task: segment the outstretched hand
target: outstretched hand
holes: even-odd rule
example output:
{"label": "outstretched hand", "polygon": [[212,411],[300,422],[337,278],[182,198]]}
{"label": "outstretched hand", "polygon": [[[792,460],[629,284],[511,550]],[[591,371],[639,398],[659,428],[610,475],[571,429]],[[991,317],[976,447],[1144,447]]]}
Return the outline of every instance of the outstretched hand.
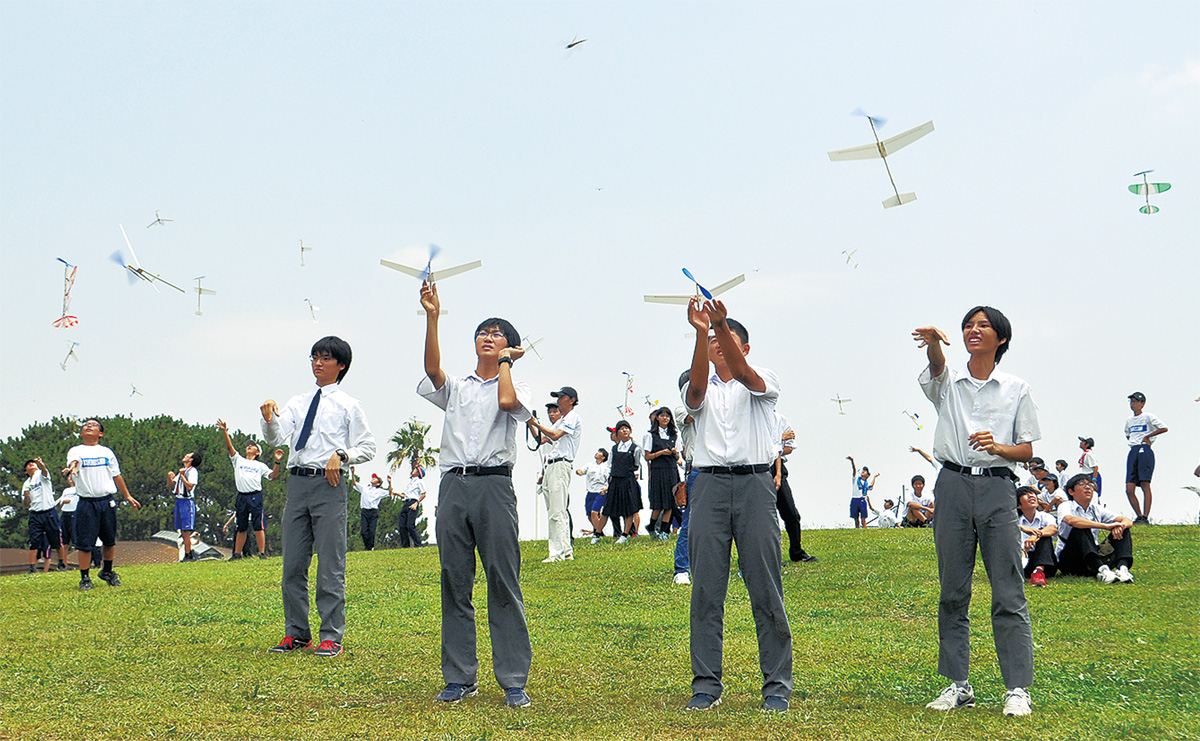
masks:
{"label": "outstretched hand", "polygon": [[942,343],[949,345],[951,344],[946,335],[940,330],[932,326],[916,328],[912,333],[914,340],[918,342],[918,347],[923,348],[933,344]]}
{"label": "outstretched hand", "polygon": [[273,418],[279,414],[279,410],[276,402],[272,399],[269,399],[261,405],[260,410],[264,420],[269,424],[272,422]]}
{"label": "outstretched hand", "polygon": [[689,322],[697,331],[698,335],[702,334],[706,335],[709,329],[710,321],[708,310],[708,306],[700,297],[694,297],[689,301],[688,308],[688,318]]}
{"label": "outstretched hand", "polygon": [[425,280],[421,285],[420,297],[421,305],[428,316],[438,316],[440,312],[440,300],[438,296],[436,285]]}
{"label": "outstretched hand", "polygon": [[705,302],[705,308],[709,317],[710,321],[713,325],[719,325],[723,326],[728,315],[728,311],[723,302],[717,299],[713,299]]}
{"label": "outstretched hand", "polygon": [[227,432],[227,425],[222,419],[218,419],[217,424],[217,428],[223,432]]}

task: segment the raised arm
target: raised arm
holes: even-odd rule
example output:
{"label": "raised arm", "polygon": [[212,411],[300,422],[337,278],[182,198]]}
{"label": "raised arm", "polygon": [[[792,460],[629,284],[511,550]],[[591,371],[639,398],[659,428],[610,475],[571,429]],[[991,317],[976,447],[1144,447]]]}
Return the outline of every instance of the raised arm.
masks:
{"label": "raised arm", "polygon": [[222,420],[218,418],[217,427],[221,430],[228,453],[231,458],[237,454],[229,436],[226,423]]}
{"label": "raised arm", "polygon": [[[511,412],[517,409],[520,405],[512,378],[512,362],[500,362],[498,368],[499,374],[497,388],[499,409],[505,412]],[[499,359],[503,361],[508,360],[514,361],[524,356],[524,351],[520,346],[515,347],[507,347],[500,350]]]}
{"label": "raised arm", "polygon": [[726,322],[727,310],[724,304],[719,300],[715,299],[706,303],[716,338],[726,365],[734,379],[751,391],[760,393],[767,390],[767,384],[746,361],[743,346],[739,338]]}
{"label": "raised arm", "polygon": [[709,318],[705,306],[699,298],[693,298],[688,305],[688,319],[696,333],[696,337],[685,400],[685,404],[688,409],[699,409],[703,403],[707,389],[709,364],[708,355],[708,344]]}
{"label": "raised arm", "polygon": [[949,346],[950,343],[946,335],[940,330],[932,326],[916,328],[912,333],[914,340],[918,342],[918,347],[927,347],[927,355],[930,367],[930,378],[938,377],[945,368],[945,357],[941,347],[942,342]]}
{"label": "raised arm", "polygon": [[852,470],[852,477],[856,477],[858,473],[858,469],[852,456],[847,456],[847,459],[850,463]]}
{"label": "raised arm", "polygon": [[932,458],[928,453],[921,449],[910,446],[910,452],[914,452],[918,454],[926,460],[931,466],[936,468],[936,464]]}
{"label": "raised arm", "polygon": [[426,313],[426,334],[424,356],[424,364],[425,372],[435,389],[439,389],[444,385],[446,377],[440,366],[440,349],[438,333],[438,322],[440,311],[440,301],[438,297],[436,286],[426,281],[422,283],[420,296],[421,304]]}

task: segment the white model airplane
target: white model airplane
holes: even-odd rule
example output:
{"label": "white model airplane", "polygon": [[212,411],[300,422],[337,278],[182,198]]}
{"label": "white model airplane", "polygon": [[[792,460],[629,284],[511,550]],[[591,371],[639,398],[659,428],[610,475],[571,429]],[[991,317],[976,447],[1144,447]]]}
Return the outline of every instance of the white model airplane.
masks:
{"label": "white model airplane", "polygon": [[[644,302],[655,303],[679,305],[687,305],[694,297],[701,296],[711,299],[724,293],[745,281],[745,275],[741,274],[709,290],[704,288],[697,282],[693,281],[696,285],[696,293],[688,295],[644,295]],[[684,271],[690,278],[690,273],[685,269]]]}
{"label": "white model airplane", "polygon": [[73,358],[78,362],[79,358],[75,352],[75,349],[80,343],[72,341],[69,345],[69,350],[68,354],[60,364],[60,366],[64,372],[67,370],[67,361]]}
{"label": "white model airplane", "polygon": [[854,260],[854,256],[858,250],[856,249],[848,252],[843,249],[842,254],[846,256],[847,264],[852,264],[855,270],[860,265]]}
{"label": "white model airplane", "polygon": [[1139,173],[1135,173],[1134,177],[1139,176],[1143,176],[1143,183],[1129,185],[1128,188],[1132,193],[1145,196],[1145,205],[1138,210],[1142,213],[1150,215],[1160,212],[1159,208],[1150,204],[1149,197],[1150,193],[1163,193],[1171,188],[1171,183],[1149,183],[1147,175],[1155,170],[1148,170]]}
{"label": "white model airplane", "polygon": [[882,158],[896,196],[883,200],[883,208],[889,208],[911,202],[917,198],[915,193],[899,193],[887,161],[887,156],[916,141],[934,130],[934,123],[930,121],[888,139],[880,141],[877,131],[877,126],[884,126],[886,119],[869,116],[858,109],[851,114],[866,116],[870,124],[876,143],[827,152],[831,161],[837,161]]}
{"label": "white model airplane", "polygon": [[845,415],[843,405],[852,401],[851,399],[847,398],[845,399],[841,398],[839,394],[835,394],[835,397],[830,401],[837,403],[839,408],[839,415]]}
{"label": "white model airplane", "polygon": [[541,360],[544,358],[539,354],[541,353],[537,349],[537,344],[543,342],[545,338],[540,338],[536,340],[530,340],[527,336],[521,339],[522,344],[522,348],[528,351],[532,350],[535,355]]}
{"label": "white model airplane", "polygon": [[201,299],[202,295],[216,295],[216,291],[212,289],[203,288],[200,281],[207,276],[199,276],[195,278],[196,282],[196,286],[194,290],[197,292],[197,309],[195,313],[198,316],[202,316],[201,305]]}
{"label": "white model airplane", "polygon": [[312,317],[312,321],[315,323],[317,322],[316,313],[320,309],[312,303],[310,299],[306,298],[305,297],[304,301],[310,309],[310,313]]}
{"label": "white model airplane", "polygon": [[910,418],[916,426],[919,431],[923,430],[923,427],[919,421],[919,414],[906,412],[908,411],[904,409],[903,413]]}
{"label": "white model airplane", "polygon": [[129,250],[131,258],[131,262],[126,262],[119,250],[111,254],[110,259],[129,271],[131,284],[134,282],[134,278],[139,278],[149,283],[158,291],[156,283],[160,282],[182,293],[187,293],[183,289],[161,277],[142,268],[137,259],[134,251],[122,226],[119,225]]}
{"label": "white model airplane", "polygon": [[306,252],[311,252],[313,248],[309,247],[305,247],[302,238],[300,241],[300,247],[301,267],[305,267],[304,256]]}
{"label": "white model airplane", "polygon": [[173,222],[173,219],[165,218],[161,217],[158,210],[155,211],[156,217],[152,223],[147,226],[148,229],[157,224],[164,224],[169,222]]}
{"label": "white model airplane", "polygon": [[[381,265],[417,278],[423,282],[427,282],[433,285],[438,280],[454,276],[480,267],[483,263],[479,260],[444,269],[431,270],[432,259],[440,253],[441,248],[432,243],[429,247],[429,257],[426,265],[422,270],[384,259],[379,260]],[[449,312],[442,308],[439,313],[444,315]],[[424,310],[418,310],[418,315],[425,315]]]}
{"label": "white model airplane", "polygon": [[141,392],[137,390],[136,386],[131,383],[131,390],[130,399],[135,395],[144,396]]}

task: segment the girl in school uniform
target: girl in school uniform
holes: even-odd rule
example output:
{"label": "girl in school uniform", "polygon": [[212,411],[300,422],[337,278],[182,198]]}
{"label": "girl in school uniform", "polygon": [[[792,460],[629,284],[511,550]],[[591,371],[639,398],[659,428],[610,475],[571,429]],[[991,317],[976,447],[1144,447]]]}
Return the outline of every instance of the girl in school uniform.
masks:
{"label": "girl in school uniform", "polygon": [[636,478],[639,471],[642,451],[632,439],[632,428],[628,421],[622,420],[613,428],[616,439],[610,459],[610,477],[607,496],[599,529],[602,533],[604,522],[611,518],[617,526],[623,518],[626,523],[616,543],[626,543],[629,537],[636,535],[642,503],[640,488]]}
{"label": "girl in school uniform", "polygon": [[646,529],[657,540],[669,539],[671,515],[674,504],[674,488],[679,482],[677,442],[678,436],[671,409],[663,406],[650,413],[650,428],[643,439],[644,456],[649,466],[649,481],[648,490],[651,512],[651,522]]}

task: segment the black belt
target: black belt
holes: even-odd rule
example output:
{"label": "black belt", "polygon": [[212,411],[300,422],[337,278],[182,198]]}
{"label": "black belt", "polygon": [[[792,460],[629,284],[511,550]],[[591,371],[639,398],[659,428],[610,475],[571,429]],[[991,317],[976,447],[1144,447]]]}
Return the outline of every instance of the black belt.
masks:
{"label": "black belt", "polygon": [[700,473],[738,475],[746,475],[766,473],[771,470],[771,464],[756,464],[754,465],[741,465],[729,467],[723,466],[697,466],[693,468]]}
{"label": "black belt", "polygon": [[304,477],[317,477],[325,475],[325,470],[322,468],[290,467],[288,470],[289,474]]}
{"label": "black belt", "polygon": [[1014,481],[1017,479],[1010,468],[1006,467],[994,467],[990,468],[974,467],[965,467],[949,462],[943,462],[943,467],[949,470],[965,475],[981,477],[991,477],[1006,478]]}
{"label": "black belt", "polygon": [[510,467],[504,466],[498,466],[488,467],[472,465],[463,467],[454,467],[447,470],[447,473],[460,476],[500,476],[511,477],[512,473]]}
{"label": "black belt", "polygon": [[553,464],[559,462],[573,462],[572,460],[565,457],[559,457],[550,459],[545,463],[548,465]]}

